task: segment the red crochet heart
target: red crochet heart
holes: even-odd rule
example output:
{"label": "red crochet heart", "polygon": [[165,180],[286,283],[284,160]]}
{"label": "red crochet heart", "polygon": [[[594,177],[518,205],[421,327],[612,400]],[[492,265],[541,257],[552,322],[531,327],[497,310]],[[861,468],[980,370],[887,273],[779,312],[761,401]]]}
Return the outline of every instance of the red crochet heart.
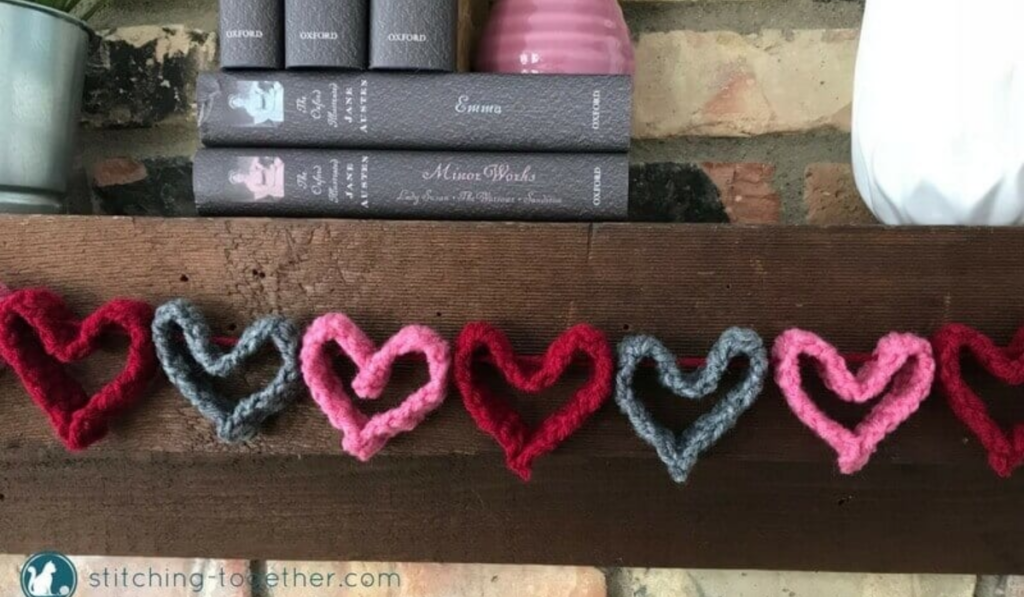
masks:
{"label": "red crochet heart", "polygon": [[[466,326],[457,338],[454,365],[454,376],[465,405],[480,429],[493,436],[505,451],[507,466],[524,480],[529,481],[533,461],[554,449],[582,426],[591,415],[598,410],[611,395],[614,362],[611,348],[603,332],[587,325],[577,325],[566,332],[551,344],[543,357],[531,363],[517,357],[506,335],[488,323],[478,322]],[[534,429],[529,429],[520,416],[505,399],[492,395],[488,390],[478,385],[474,377],[474,359],[478,350],[485,350],[491,355],[493,363],[510,385],[523,392],[538,393],[553,386],[571,364],[576,353],[584,354],[591,363],[591,375],[587,382],[576,391],[571,399]]]}
{"label": "red crochet heart", "polygon": [[[150,305],[132,300],[115,300],[105,305],[80,323],[61,298],[48,290],[33,289],[15,292],[0,303],[0,358],[8,362],[38,406],[46,412],[56,433],[70,450],[83,450],[106,434],[110,420],[136,403],[157,371],[157,361],[150,331],[154,312]],[[99,337],[111,328],[121,328],[130,340],[126,365],[120,374],[93,396],[89,397],[79,383],[69,375],[64,365],[84,359],[96,350]]]}
{"label": "red crochet heart", "polygon": [[988,372],[1007,384],[1016,385],[1024,384],[1024,327],[1020,328],[1008,347],[997,346],[991,339],[974,329],[960,324],[952,324],[944,327],[937,332],[933,340],[938,366],[938,375],[952,410],[979,439],[988,452],[989,465],[1002,477],[1009,477],[1014,469],[1024,464],[1024,424],[1017,424],[1008,436],[992,418],[986,405],[962,378],[960,358],[963,350],[968,349]]}

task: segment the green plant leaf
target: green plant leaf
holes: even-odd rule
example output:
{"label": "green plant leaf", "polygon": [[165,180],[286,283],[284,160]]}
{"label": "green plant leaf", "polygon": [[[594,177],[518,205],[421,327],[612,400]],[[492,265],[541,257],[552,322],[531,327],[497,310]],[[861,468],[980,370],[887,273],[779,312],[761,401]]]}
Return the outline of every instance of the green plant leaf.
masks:
{"label": "green plant leaf", "polygon": [[96,0],[92,5],[92,6],[82,13],[80,16],[83,20],[88,21],[92,19],[96,12],[97,12],[107,4],[107,0]]}
{"label": "green plant leaf", "polygon": [[93,0],[91,3],[86,0],[27,0],[30,2],[53,9],[68,13],[88,21],[97,11],[107,4],[108,0]]}

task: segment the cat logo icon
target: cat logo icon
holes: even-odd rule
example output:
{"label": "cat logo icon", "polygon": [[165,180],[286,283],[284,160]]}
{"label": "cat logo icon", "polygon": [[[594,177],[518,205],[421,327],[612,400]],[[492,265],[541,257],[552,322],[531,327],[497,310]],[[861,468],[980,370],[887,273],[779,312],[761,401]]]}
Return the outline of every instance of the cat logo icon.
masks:
{"label": "cat logo icon", "polygon": [[42,552],[30,556],[21,569],[21,587],[25,597],[70,597],[74,594],[77,587],[77,571],[71,561],[65,555],[55,552]]}

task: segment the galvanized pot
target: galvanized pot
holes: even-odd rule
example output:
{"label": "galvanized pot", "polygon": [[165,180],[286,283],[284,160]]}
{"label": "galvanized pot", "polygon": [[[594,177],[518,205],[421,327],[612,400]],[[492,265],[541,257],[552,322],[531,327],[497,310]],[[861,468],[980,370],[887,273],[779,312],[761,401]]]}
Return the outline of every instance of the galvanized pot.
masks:
{"label": "galvanized pot", "polygon": [[86,62],[92,30],[83,22],[64,13],[18,0],[0,0],[0,213],[62,213],[65,209],[65,196],[74,152],[80,114]]}

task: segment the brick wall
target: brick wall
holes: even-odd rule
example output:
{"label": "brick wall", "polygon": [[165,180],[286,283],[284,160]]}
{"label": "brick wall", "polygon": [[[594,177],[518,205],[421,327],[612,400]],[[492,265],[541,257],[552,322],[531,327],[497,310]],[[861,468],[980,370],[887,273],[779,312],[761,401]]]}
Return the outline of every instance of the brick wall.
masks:
{"label": "brick wall", "polygon": [[[631,204],[634,219],[712,222],[841,224],[874,222],[858,198],[849,167],[849,133],[853,70],[863,3],[856,0],[621,0],[633,34],[637,57]],[[79,188],[73,209],[80,212],[190,214],[190,157],[196,146],[192,84],[196,71],[215,66],[216,0],[119,0],[97,17],[96,25],[107,30],[89,75]],[[489,0],[463,0],[485,5]]]}

